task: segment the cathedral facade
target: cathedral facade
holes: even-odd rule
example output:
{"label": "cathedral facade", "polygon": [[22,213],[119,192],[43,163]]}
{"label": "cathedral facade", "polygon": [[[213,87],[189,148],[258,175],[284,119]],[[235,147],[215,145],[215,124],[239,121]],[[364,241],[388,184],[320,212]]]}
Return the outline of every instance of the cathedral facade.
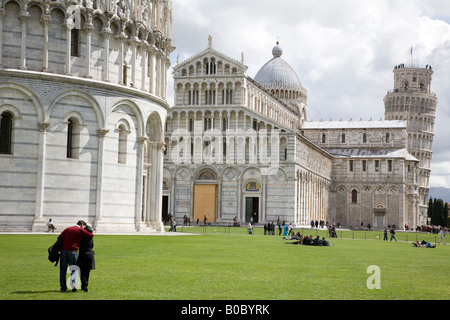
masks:
{"label": "cathedral facade", "polygon": [[244,61],[233,59],[213,49],[211,38],[207,49],[187,60],[177,64],[174,71],[175,103],[167,118],[165,162],[164,166],[163,217],[172,215],[178,218],[189,217],[194,222],[198,221],[211,223],[252,222],[258,223],[280,219],[292,222],[296,225],[303,225],[312,220],[325,220],[327,216],[329,189],[331,182],[332,156],[298,134],[297,130],[306,119],[307,105],[307,92],[301,84],[294,70],[281,58],[282,52],[278,45],[273,50],[274,58],[261,69],[255,80],[247,76]]}
{"label": "cathedral facade", "polygon": [[394,89],[385,96],[385,120],[355,121],[308,121],[307,91],[302,85],[295,71],[281,57],[283,52],[278,44],[272,50],[273,57],[256,74],[254,80],[248,76],[243,56],[240,60],[233,59],[213,49],[210,38],[208,48],[174,67],[175,102],[167,117],[165,142],[166,146],[163,179],[163,218],[172,215],[179,219],[187,217],[194,221],[228,223],[234,221],[263,223],[279,220],[298,226],[309,226],[312,221],[321,221],[346,227],[370,226],[381,229],[393,224],[400,228],[425,224],[434,119],[437,102],[436,96],[431,92],[432,68],[396,66],[394,70]]}
{"label": "cathedral facade", "polygon": [[60,230],[83,218],[99,232],[162,230],[160,218],[164,140],[164,123],[169,108],[166,97],[167,83],[167,71],[170,65],[172,16],[172,2],[166,0],[112,1],[104,0],[70,1],[66,0],[44,1],[4,0],[0,7],[0,230],[39,231],[47,230],[45,224],[51,218]]}

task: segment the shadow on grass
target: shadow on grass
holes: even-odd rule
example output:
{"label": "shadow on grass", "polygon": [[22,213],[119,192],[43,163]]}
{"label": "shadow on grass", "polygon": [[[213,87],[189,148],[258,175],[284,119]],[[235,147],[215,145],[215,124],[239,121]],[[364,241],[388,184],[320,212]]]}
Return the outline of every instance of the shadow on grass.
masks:
{"label": "shadow on grass", "polygon": [[41,291],[19,291],[11,292],[11,294],[38,294],[55,293],[60,293],[60,291],[58,290],[43,290]]}

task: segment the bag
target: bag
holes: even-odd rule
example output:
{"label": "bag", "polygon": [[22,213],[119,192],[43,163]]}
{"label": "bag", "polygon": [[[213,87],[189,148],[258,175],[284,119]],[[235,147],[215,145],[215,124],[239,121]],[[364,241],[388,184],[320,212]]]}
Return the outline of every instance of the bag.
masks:
{"label": "bag", "polygon": [[53,263],[55,262],[55,266],[57,266],[61,255],[63,241],[62,239],[57,241],[54,244],[48,248],[48,260]]}

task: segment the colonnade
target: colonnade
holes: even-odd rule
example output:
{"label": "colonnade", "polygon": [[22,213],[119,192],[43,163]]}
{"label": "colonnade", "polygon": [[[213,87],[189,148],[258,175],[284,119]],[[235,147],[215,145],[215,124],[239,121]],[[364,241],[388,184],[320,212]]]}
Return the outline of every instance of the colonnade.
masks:
{"label": "colonnade", "polygon": [[310,226],[311,220],[318,221],[326,221],[328,217],[329,189],[331,184],[331,181],[307,171],[299,170],[298,169],[296,177],[296,200],[297,198],[295,217],[295,224],[302,226]]}
{"label": "colonnade", "polygon": [[[79,29],[68,18],[62,25],[53,16],[53,12],[60,11],[66,20],[70,13],[63,12],[63,8],[53,2],[42,4],[35,2],[31,3],[26,7],[19,1],[14,1],[18,7],[10,7],[11,13],[5,8],[0,8],[0,68],[7,68],[56,73],[121,84],[145,91],[155,95],[163,99],[167,99],[167,71],[170,66],[169,55],[173,49],[170,44],[170,39],[164,39],[162,35],[168,32],[157,30],[149,30],[136,26],[136,28],[123,24],[117,15],[110,17],[97,11],[93,12],[83,8]],[[11,33],[16,33],[19,29],[9,30],[10,26],[4,23],[6,14],[10,20],[15,10],[19,10],[17,16],[20,27],[20,43],[10,43]],[[99,50],[92,45],[93,33],[97,33],[103,42],[101,46],[101,55],[93,49]],[[61,34],[65,42],[61,47],[55,47],[55,39],[50,39],[49,35],[54,32]],[[93,19],[102,26],[101,31],[94,30]],[[36,17],[36,10],[30,15],[31,8],[40,8],[40,17]],[[11,50],[16,50],[15,59],[5,59],[11,55]],[[37,34],[42,34],[43,41],[37,39]],[[132,72],[129,76],[127,68]],[[8,1],[7,6],[12,3]]]}

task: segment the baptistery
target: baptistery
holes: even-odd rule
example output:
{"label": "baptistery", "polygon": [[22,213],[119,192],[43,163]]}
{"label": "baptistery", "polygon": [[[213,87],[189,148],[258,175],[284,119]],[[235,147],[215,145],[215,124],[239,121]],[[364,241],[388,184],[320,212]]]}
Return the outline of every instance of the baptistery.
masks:
{"label": "baptistery", "polygon": [[61,229],[83,218],[99,232],[143,232],[161,229],[162,156],[164,149],[164,124],[169,107],[167,101],[167,72],[170,65],[169,55],[174,49],[172,45],[172,1],[162,0],[78,0],[34,0],[3,0],[0,10],[0,231],[44,231],[49,218]]}

